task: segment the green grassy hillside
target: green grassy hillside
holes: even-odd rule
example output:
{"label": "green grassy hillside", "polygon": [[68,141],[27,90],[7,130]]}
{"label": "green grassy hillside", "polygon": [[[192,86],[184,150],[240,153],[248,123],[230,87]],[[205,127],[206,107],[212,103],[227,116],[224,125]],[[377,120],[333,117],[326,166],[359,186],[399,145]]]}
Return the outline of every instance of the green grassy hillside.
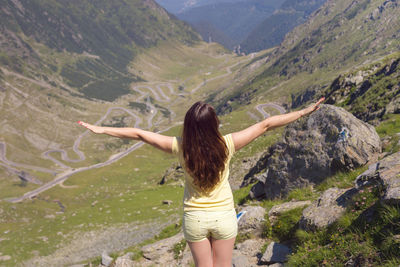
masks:
{"label": "green grassy hillside", "polygon": [[[89,98],[111,101],[120,96],[128,93],[130,82],[142,80],[141,78],[128,73],[127,66],[142,48],[152,47],[165,40],[177,40],[182,43],[189,45],[199,41],[198,35],[186,24],[176,19],[153,1],[97,1],[95,4],[89,1],[5,1],[0,12],[1,24],[6,26],[0,32],[2,39],[2,48],[0,52],[0,64],[31,77],[40,75],[34,71],[39,69],[49,75],[57,72],[66,84],[77,89]],[[85,56],[80,58],[74,57],[60,64],[54,54],[64,52]],[[33,47],[34,42],[44,45],[51,50],[44,55]]]}
{"label": "green grassy hillside", "polygon": [[[290,94],[304,92],[308,89],[327,86],[340,74],[356,67],[360,67],[364,64],[368,64],[397,51],[399,47],[399,34],[400,22],[398,18],[399,7],[395,2],[378,0],[353,3],[344,0],[342,1],[328,1],[305,22],[288,34],[280,46],[275,49],[273,53],[266,56],[263,61],[262,73],[257,74],[246,84],[237,86],[231,95],[223,98],[220,102],[219,111],[224,112],[235,108],[235,103],[239,103],[241,98],[246,94],[248,99],[257,99],[267,94],[271,97],[279,97],[282,102],[290,103]],[[232,101],[231,109],[224,104],[228,101]]]}

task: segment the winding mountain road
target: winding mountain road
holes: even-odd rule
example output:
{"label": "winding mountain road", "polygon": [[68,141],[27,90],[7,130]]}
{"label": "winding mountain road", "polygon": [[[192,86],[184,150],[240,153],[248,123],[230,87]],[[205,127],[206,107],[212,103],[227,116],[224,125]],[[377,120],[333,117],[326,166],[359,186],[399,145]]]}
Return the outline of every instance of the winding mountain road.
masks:
{"label": "winding mountain road", "polygon": [[[90,130],[87,130],[78,136],[73,145],[73,151],[78,155],[78,159],[71,159],[65,150],[61,149],[54,149],[46,151],[42,155],[46,158],[52,161],[66,170],[58,175],[54,170],[23,164],[14,163],[6,159],[6,145],[4,142],[0,142],[0,160],[7,165],[26,168],[49,173],[56,175],[55,179],[45,184],[34,190],[27,192],[23,196],[15,198],[7,199],[7,201],[14,203],[23,201],[25,199],[32,198],[54,186],[63,182],[70,176],[79,172],[102,167],[111,164],[144,145],[144,142],[137,142],[125,151],[112,155],[107,161],[89,166],[73,169],[51,156],[51,153],[61,153],[61,157],[64,162],[69,162],[73,163],[85,160],[85,156],[83,152],[79,150],[79,146],[82,139]],[[146,104],[149,109],[151,114],[147,119],[148,128],[154,126],[152,122],[158,111],[158,109],[151,104],[149,93],[140,89],[146,89],[152,94],[157,101],[171,103],[170,97],[165,94],[161,87],[167,87],[172,95],[182,96],[189,93],[183,92],[175,92],[171,83],[161,83],[155,84],[155,89],[149,85],[145,85],[133,86],[132,89],[141,95],[138,100],[141,100],[147,97]],[[97,121],[95,125],[99,124],[106,119],[109,114],[114,110],[123,110],[136,119],[134,127],[138,127],[138,125],[142,123],[142,118],[126,108],[120,107],[110,107],[101,119]],[[232,68],[243,62],[242,60],[226,68],[227,73],[211,78],[196,86],[189,94],[193,94],[207,82],[226,77],[232,73]],[[280,110],[284,110],[283,108],[274,103],[260,104],[255,108],[265,117],[266,112],[262,108],[269,106]],[[158,132],[159,133],[167,131],[178,124],[176,124]],[[173,111],[167,108],[171,115],[176,115]]]}

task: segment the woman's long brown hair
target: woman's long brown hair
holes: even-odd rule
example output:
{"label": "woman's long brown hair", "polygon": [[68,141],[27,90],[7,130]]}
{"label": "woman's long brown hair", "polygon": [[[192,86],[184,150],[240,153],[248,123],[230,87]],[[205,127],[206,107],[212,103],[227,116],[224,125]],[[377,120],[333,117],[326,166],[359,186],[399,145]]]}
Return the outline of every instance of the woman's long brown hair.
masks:
{"label": "woman's long brown hair", "polygon": [[218,183],[225,168],[225,163],[228,156],[228,149],[226,144],[218,129],[219,127],[219,120],[212,106],[202,102],[196,102],[187,112],[185,116],[182,139],[182,146],[185,168],[194,179],[194,184],[204,191],[209,191]]}

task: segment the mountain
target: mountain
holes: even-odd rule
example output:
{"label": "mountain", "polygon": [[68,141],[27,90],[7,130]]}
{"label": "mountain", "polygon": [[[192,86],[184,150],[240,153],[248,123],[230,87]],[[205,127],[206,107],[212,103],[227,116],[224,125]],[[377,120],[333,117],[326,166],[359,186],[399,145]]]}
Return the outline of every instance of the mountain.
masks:
{"label": "mountain", "polygon": [[[304,24],[300,25],[287,35],[279,47],[263,57],[254,59],[253,63],[258,62],[262,67],[246,84],[238,86],[219,100],[219,111],[224,112],[234,109],[242,103],[246,103],[270,90],[269,96],[278,99],[283,102],[290,102],[291,94],[303,92],[313,88],[318,91],[327,86],[339,75],[350,70],[378,60],[400,50],[400,22],[399,18],[400,6],[397,1],[370,0],[358,1],[339,0],[341,1],[327,1],[321,8],[314,12]],[[229,99],[230,105],[226,104]]]}
{"label": "mountain", "polygon": [[242,1],[244,0],[157,0],[156,2],[165,8],[165,9],[174,14],[178,14],[193,8],[206,5],[222,3],[233,3]]}
{"label": "mountain", "polygon": [[[24,1],[20,0],[10,1],[2,0],[2,7],[0,11],[0,41],[1,45],[0,58],[0,63],[10,69],[19,73],[25,73],[29,76],[35,76],[36,70],[41,69],[53,74],[57,73],[70,86],[78,89],[85,97],[106,100],[112,100],[126,93],[130,82],[142,79],[128,73],[127,66],[140,49],[154,46],[162,40],[178,40],[183,43],[191,44],[199,40],[198,35],[186,24],[178,20],[167,12],[152,0],[110,1],[56,1],[52,0],[44,1]],[[54,58],[45,53],[41,55],[39,51],[32,48],[33,43],[38,43],[57,53],[65,52],[84,56],[79,59],[56,64]]]}
{"label": "mountain", "polygon": [[250,32],[246,38],[241,44],[243,52],[249,53],[269,48],[280,44],[288,32],[298,25],[304,23],[309,15],[323,4],[327,0],[286,0],[279,9],[275,11],[273,15],[269,16]]}
{"label": "mountain", "polygon": [[183,20],[193,25],[203,37],[203,40],[208,41],[210,36],[214,40],[218,40],[219,38],[213,31],[209,32],[204,26],[206,23],[228,36],[233,42],[222,42],[220,43],[230,49],[234,48],[232,44],[237,45],[245,39],[249,32],[264,19],[272,14],[281,4],[281,0],[261,0],[251,0],[247,1],[230,3],[215,3],[198,7],[192,8],[177,14],[178,18]]}

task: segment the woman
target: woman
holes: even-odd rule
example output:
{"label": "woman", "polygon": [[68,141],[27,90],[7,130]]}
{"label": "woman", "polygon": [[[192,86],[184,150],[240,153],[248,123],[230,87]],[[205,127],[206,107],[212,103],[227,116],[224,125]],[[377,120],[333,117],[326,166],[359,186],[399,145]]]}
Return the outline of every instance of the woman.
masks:
{"label": "woman", "polygon": [[219,121],[213,108],[209,105],[202,102],[195,103],[186,113],[184,122],[182,138],[166,136],[136,128],[118,128],[97,126],[82,122],[78,122],[95,133],[105,134],[122,138],[130,138],[143,141],[167,153],[173,153],[177,155],[185,173],[185,178],[183,228],[185,238],[191,250],[196,266],[231,266],[232,253],[237,232],[237,224],[232,193],[228,180],[229,174],[229,163],[234,152],[242,148],[267,131],[290,123],[318,109],[323,97],[315,104],[302,110],[280,115],[269,117],[241,131],[222,136],[219,131]]}

